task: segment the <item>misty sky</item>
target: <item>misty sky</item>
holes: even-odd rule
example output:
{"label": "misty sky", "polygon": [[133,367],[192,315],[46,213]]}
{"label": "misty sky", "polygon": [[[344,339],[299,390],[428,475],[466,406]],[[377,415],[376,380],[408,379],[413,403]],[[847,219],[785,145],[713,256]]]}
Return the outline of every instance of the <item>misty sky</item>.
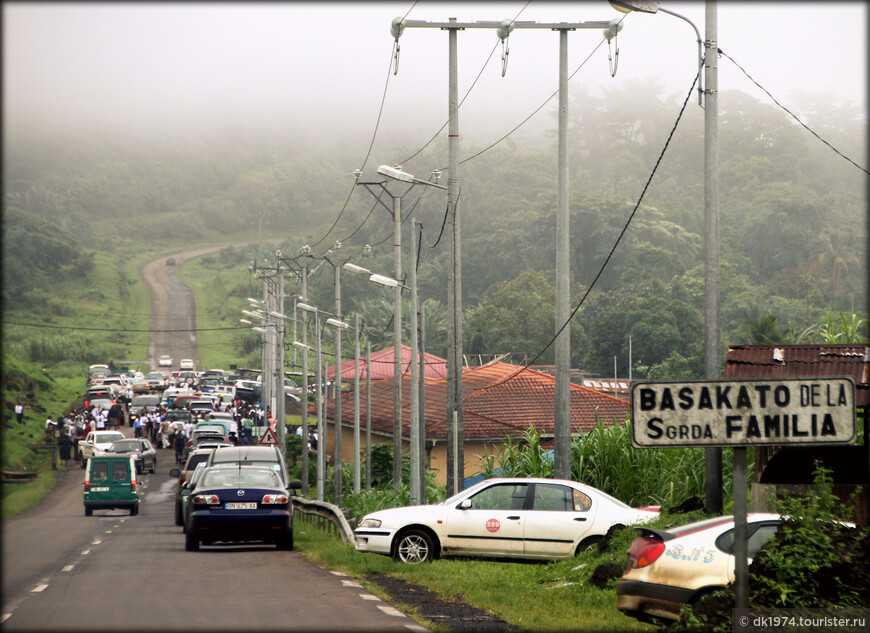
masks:
{"label": "misty sky", "polygon": [[[393,43],[389,28],[393,17],[434,21],[499,21],[510,18],[541,22],[605,21],[622,16],[607,1],[568,3],[507,2],[265,3],[3,3],[3,90],[4,132],[9,132],[26,123],[70,127],[101,125],[108,129],[147,134],[156,130],[196,134],[231,128],[317,133],[337,129],[370,138],[387,84],[381,132],[414,134],[409,146],[432,135],[447,118],[447,33],[435,28],[407,28],[402,37],[398,76],[389,72]],[[867,3],[818,2],[722,2],[718,4],[719,46],[786,106],[795,106],[800,92],[821,93],[831,100],[851,102],[866,113]],[[496,51],[460,112],[462,136],[498,137],[538,107],[557,87],[558,35],[550,30],[517,29],[510,37],[506,77],[501,74],[501,46],[493,29],[470,29],[459,34],[459,90],[464,96],[496,44]],[[611,78],[607,43],[603,43],[571,81],[571,86],[625,88],[635,81],[653,78],[662,83],[665,95],[682,100],[696,72],[697,46],[694,31],[686,22],[661,12],[655,15],[631,14],[609,52],[619,49],[617,73]],[[581,29],[569,35],[569,72],[573,72],[602,41],[600,29]],[[727,59],[719,58],[719,90],[740,89],[769,104],[769,99]],[[705,8],[702,2],[666,2],[661,5],[692,20],[704,36]],[[553,102],[539,117],[552,119]]]}

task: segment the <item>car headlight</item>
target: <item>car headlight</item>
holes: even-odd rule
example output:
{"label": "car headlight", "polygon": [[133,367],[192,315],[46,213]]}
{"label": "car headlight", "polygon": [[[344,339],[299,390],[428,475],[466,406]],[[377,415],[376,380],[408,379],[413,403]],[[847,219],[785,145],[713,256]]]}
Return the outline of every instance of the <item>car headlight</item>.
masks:
{"label": "car headlight", "polygon": [[358,525],[359,528],[379,528],[383,522],[381,520],[373,518],[364,518]]}

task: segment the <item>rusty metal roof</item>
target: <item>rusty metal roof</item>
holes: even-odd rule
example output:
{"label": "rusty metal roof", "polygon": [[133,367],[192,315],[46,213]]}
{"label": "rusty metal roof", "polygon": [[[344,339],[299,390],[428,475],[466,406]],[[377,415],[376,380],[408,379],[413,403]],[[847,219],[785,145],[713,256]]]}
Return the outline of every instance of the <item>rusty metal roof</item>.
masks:
{"label": "rusty metal roof", "polygon": [[870,347],[863,344],[826,344],[822,345],[744,345],[734,346],[729,349],[722,378],[783,378],[852,377],[856,380],[856,402],[858,406],[866,406],[870,401]]}

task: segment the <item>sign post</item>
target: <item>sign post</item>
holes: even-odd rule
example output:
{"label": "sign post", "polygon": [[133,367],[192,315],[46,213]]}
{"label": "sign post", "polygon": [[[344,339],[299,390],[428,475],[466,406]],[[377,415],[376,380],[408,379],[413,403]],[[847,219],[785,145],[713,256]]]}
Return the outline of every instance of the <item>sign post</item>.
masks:
{"label": "sign post", "polygon": [[734,528],[735,532],[735,595],[737,608],[748,608],[747,446],[796,444],[814,445],[855,443],[856,434],[855,381],[852,377],[769,380],[730,380],[675,382],[633,383],[631,390],[632,443],[635,448],[694,446],[733,447]]}

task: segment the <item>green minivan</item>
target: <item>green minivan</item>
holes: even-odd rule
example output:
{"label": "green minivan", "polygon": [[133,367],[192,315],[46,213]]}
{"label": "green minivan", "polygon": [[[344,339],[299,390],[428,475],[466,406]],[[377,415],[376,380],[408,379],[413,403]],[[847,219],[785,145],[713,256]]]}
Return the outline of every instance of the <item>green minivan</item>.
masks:
{"label": "green minivan", "polygon": [[131,456],[117,456],[101,455],[88,459],[85,477],[83,499],[85,516],[91,516],[94,509],[128,509],[130,515],[138,515],[139,493],[136,478],[135,458]]}

